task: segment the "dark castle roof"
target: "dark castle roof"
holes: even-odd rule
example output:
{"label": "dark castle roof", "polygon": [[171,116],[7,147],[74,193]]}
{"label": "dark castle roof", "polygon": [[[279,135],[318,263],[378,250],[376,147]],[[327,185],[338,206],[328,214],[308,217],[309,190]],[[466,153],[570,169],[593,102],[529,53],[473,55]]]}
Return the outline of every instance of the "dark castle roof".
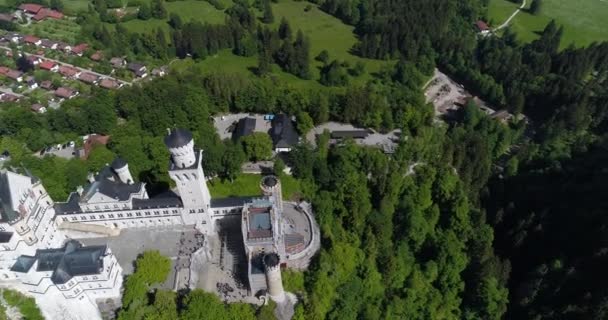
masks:
{"label": "dark castle roof", "polygon": [[234,140],[237,140],[242,137],[245,136],[252,134],[254,132],[256,124],[256,119],[254,118],[247,117],[239,120],[234,131],[232,136]]}
{"label": "dark castle roof", "polygon": [[27,273],[37,259],[38,263],[36,271],[40,272],[53,271],[51,281],[55,284],[63,284],[69,281],[72,277],[84,275],[99,274],[103,269],[103,257],[107,250],[107,246],[90,246],[84,247],[77,241],[70,239],[63,248],[55,249],[51,249],[37,250],[34,257],[21,255],[10,271]]}
{"label": "dark castle roof", "polygon": [[190,142],[193,138],[192,134],[188,130],[182,129],[173,129],[164,139],[166,146],[170,148],[178,148],[184,146]]}
{"label": "dark castle roof", "polygon": [[114,169],[119,169],[124,167],[127,166],[127,162],[123,159],[119,157],[118,157],[112,162],[111,167]]}
{"label": "dark castle roof", "polygon": [[269,253],[271,254],[266,254],[263,259],[264,265],[269,268],[277,266],[279,264],[280,260],[279,256],[275,253]]}

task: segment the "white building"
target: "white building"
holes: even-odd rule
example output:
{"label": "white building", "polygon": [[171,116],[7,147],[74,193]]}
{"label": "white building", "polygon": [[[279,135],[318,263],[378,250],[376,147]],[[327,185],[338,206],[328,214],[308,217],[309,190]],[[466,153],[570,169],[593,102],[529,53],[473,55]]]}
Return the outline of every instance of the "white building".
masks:
{"label": "white building", "polygon": [[[66,202],[54,203],[40,182],[28,174],[24,175],[9,171],[0,172],[0,248],[0,285],[13,288],[35,297],[43,313],[50,319],[55,319],[61,310],[68,310],[71,318],[91,320],[102,319],[96,304],[96,299],[119,298],[122,281],[122,270],[110,249],[104,246],[84,247],[72,238],[84,237],[90,232],[106,235],[117,234],[121,229],[179,225],[191,225],[207,236],[217,234],[216,222],[226,216],[242,215],[242,229],[247,260],[249,265],[249,290],[252,295],[267,291],[267,283],[274,283],[273,289],[280,288],[280,268],[305,253],[286,252],[286,244],[293,245],[294,234],[286,234],[282,228],[283,206],[280,183],[277,177],[266,177],[261,182],[262,195],[258,199],[246,198],[211,199],[202,165],[204,154],[195,148],[192,134],[186,130],[176,129],[169,132],[164,141],[171,155],[169,174],[176,184],[177,194],[170,192],[153,198],[149,197],[144,183],[135,181],[125,160],[118,158],[99,172],[89,176],[87,185],[70,194]],[[269,254],[276,254],[271,267],[264,264],[262,259]],[[314,227],[307,225],[303,229],[309,230]],[[274,294],[273,299],[283,295]]]}

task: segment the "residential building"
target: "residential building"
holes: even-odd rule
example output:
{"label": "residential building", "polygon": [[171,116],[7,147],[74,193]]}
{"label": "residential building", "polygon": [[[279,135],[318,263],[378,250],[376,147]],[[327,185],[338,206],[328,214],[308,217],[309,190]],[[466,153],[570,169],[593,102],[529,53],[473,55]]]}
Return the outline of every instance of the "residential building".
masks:
{"label": "residential building", "polygon": [[116,89],[121,87],[121,84],[117,81],[108,78],[104,78],[99,82],[99,86],[106,89]]}
{"label": "residential building", "polygon": [[19,9],[20,10],[27,14],[33,15],[37,14],[40,10],[44,8],[44,6],[39,4],[29,3],[25,3],[23,4],[22,4],[18,7]]}
{"label": "residential building", "polygon": [[23,72],[16,70],[9,70],[6,74],[6,76],[18,82],[22,82],[23,80]]}
{"label": "residential building", "polygon": [[37,46],[41,44],[41,40],[39,38],[32,35],[28,35],[23,38],[23,41],[28,44],[35,45]]}
{"label": "residential building", "polygon": [[94,61],[101,61],[103,58],[103,54],[102,52],[98,50],[90,56],[90,59]]}
{"label": "residential building", "polygon": [[132,62],[127,65],[127,69],[131,71],[138,77],[143,78],[147,76],[147,67],[144,65],[140,63],[134,62]]}
{"label": "residential building", "polygon": [[48,110],[43,105],[39,104],[34,104],[31,106],[31,110],[36,113],[44,113]]}
{"label": "residential building", "polygon": [[38,21],[44,20],[47,18],[58,19],[62,19],[64,15],[61,12],[46,8],[41,8],[38,12],[34,17],[32,17],[33,20]]}
{"label": "residential building", "polygon": [[299,141],[299,137],[295,129],[293,122],[291,118],[285,114],[280,114],[275,116],[272,120],[271,125],[270,135],[272,139],[275,151],[276,152],[289,152]]}
{"label": "residential building", "polygon": [[62,66],[59,66],[58,71],[62,76],[69,78],[75,78],[79,76],[81,72],[79,71],[81,70],[68,66],[64,65],[60,65]]}
{"label": "residential building", "polygon": [[84,43],[81,43],[71,48],[71,52],[76,55],[78,56],[82,56],[84,52],[84,51],[88,49],[88,44]]}
{"label": "residential building", "polygon": [[39,67],[44,70],[55,72],[56,72],[60,69],[59,68],[58,64],[54,62],[49,60],[45,60],[39,64]]}
{"label": "residential building", "polygon": [[40,45],[45,48],[54,50],[57,48],[58,44],[56,41],[54,41],[47,39],[42,39]]}
{"label": "residential building", "polygon": [[99,80],[99,76],[96,75],[91,73],[86,72],[82,72],[78,77],[79,80],[86,83],[91,84],[96,84]]}
{"label": "residential building", "polygon": [[481,20],[477,20],[475,24],[477,29],[480,34],[484,35],[488,34],[491,30],[487,24],[487,23]]}
{"label": "residential building", "polygon": [[110,64],[115,68],[121,68],[125,66],[126,64],[126,60],[120,57],[114,57],[110,59]]}
{"label": "residential building", "polygon": [[56,89],[54,93],[55,95],[56,96],[63,99],[70,99],[78,95],[78,92],[75,90],[70,88],[64,87],[60,87]]}
{"label": "residential building", "polygon": [[38,88],[38,84],[33,76],[28,76],[25,81],[28,86],[28,88],[33,89],[34,89]]}
{"label": "residential building", "polygon": [[19,101],[19,97],[13,94],[7,93],[1,93],[0,96],[0,101],[5,102],[15,102]]}

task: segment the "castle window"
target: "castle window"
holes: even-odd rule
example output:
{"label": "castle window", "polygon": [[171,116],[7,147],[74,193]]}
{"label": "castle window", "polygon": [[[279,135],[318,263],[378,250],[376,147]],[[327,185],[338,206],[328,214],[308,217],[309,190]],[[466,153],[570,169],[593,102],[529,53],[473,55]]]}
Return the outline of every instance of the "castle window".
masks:
{"label": "castle window", "polygon": [[68,222],[68,218],[64,217],[63,216],[62,221],[66,222],[67,220]]}
{"label": "castle window", "polygon": [[189,212],[190,213],[195,213],[195,210],[194,209],[190,209]]}
{"label": "castle window", "polygon": [[71,217],[72,222],[73,221],[76,221],[77,219],[77,217]]}
{"label": "castle window", "polygon": [[163,214],[165,214],[165,215],[169,213],[168,210],[163,210]]}
{"label": "castle window", "polygon": [[175,214],[178,213],[178,210],[175,209],[171,211]]}
{"label": "castle window", "polygon": [[187,174],[185,174],[183,175],[185,180],[189,180],[189,178]]}
{"label": "castle window", "polygon": [[114,218],[114,214],[109,214],[108,217],[110,218]]}
{"label": "castle window", "polygon": [[158,211],[154,211],[155,216],[156,215],[159,215],[161,213]]}
{"label": "castle window", "polygon": [[197,178],[196,174],[192,174],[193,178],[193,179],[197,179]]}
{"label": "castle window", "polygon": [[109,210],[109,206],[108,205],[104,205],[104,209]]}
{"label": "castle window", "polygon": [[100,215],[99,218],[101,219],[105,219],[105,216],[104,215]]}
{"label": "castle window", "polygon": [[95,210],[100,210],[99,206],[94,206]]}
{"label": "castle window", "polygon": [[123,214],[119,214],[121,213],[117,214],[118,217],[121,218],[123,217]]}
{"label": "castle window", "polygon": [[132,217],[132,213],[128,212],[130,213],[127,213],[127,217]]}
{"label": "castle window", "polygon": [[88,279],[88,277],[84,276],[82,279],[85,281],[89,280]]}
{"label": "castle window", "polygon": [[87,220],[86,216],[81,216],[81,220]]}
{"label": "castle window", "polygon": [[95,216],[94,215],[90,215],[89,217],[91,220],[95,220]]}
{"label": "castle window", "polygon": [[198,210],[199,213],[204,213],[204,209],[200,208]]}
{"label": "castle window", "polygon": [[114,208],[118,208],[119,207],[118,204],[114,204],[113,206]]}
{"label": "castle window", "polygon": [[146,211],[145,214],[146,216],[150,216],[150,212],[148,211]]}
{"label": "castle window", "polygon": [[141,216],[141,212],[136,212],[136,216],[140,217]]}
{"label": "castle window", "polygon": [[97,280],[99,278],[97,276],[93,276],[92,278],[93,280]]}

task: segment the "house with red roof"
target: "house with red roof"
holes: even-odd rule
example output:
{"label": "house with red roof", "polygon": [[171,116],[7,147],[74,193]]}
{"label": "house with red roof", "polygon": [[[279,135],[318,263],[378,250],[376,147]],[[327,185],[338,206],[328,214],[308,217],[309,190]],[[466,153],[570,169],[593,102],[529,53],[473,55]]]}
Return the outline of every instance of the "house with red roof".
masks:
{"label": "house with red roof", "polygon": [[0,101],[7,102],[15,102],[19,100],[19,97],[15,95],[8,93],[3,93],[1,94],[0,95]]}
{"label": "house with red roof", "polygon": [[99,82],[99,86],[106,89],[116,89],[121,87],[121,84],[117,81],[111,79],[105,78]]}
{"label": "house with red roof", "polygon": [[86,83],[91,84],[95,84],[98,82],[99,78],[97,75],[90,73],[86,72],[82,72],[78,77],[79,80]]}
{"label": "house with red roof", "polygon": [[59,70],[59,66],[54,62],[49,60],[45,60],[39,64],[39,66],[41,69],[53,72],[57,72]]}
{"label": "house with red roof", "polygon": [[37,37],[32,35],[28,35],[24,37],[23,40],[25,43],[35,45],[37,46],[41,44],[41,40]]}
{"label": "house with red roof", "polygon": [[90,59],[94,61],[99,61],[103,59],[103,54],[102,52],[98,50],[90,56]]}
{"label": "house with red roof", "polygon": [[483,35],[488,34],[491,30],[487,24],[487,23],[481,20],[477,20],[475,24],[477,29],[479,33]]}
{"label": "house with red roof", "polygon": [[79,74],[80,76],[80,71],[78,69],[71,67],[63,65],[59,67],[58,71],[62,76],[67,77],[77,77]]}
{"label": "house with red roof", "polygon": [[2,75],[6,75],[11,69],[7,67],[3,66],[0,66],[0,74]]}
{"label": "house with red roof", "polygon": [[76,55],[81,56],[83,55],[84,51],[88,48],[88,44],[84,43],[82,43],[77,45],[74,47],[72,47],[71,52]]}
{"label": "house with red roof", "polygon": [[18,82],[22,82],[23,80],[23,72],[16,70],[9,70],[5,75],[10,78]]}
{"label": "house with red roof", "polygon": [[59,87],[59,88],[55,90],[54,94],[58,97],[64,99],[70,99],[76,96],[79,93],[75,90],[70,88],[64,87]]}
{"label": "house with red roof", "polygon": [[41,104],[34,104],[31,106],[31,110],[36,113],[45,113],[47,111],[45,107]]}
{"label": "house with red roof", "polygon": [[18,8],[27,14],[33,14],[31,15],[37,14],[40,10],[44,8],[45,7],[39,4],[29,3],[23,3],[25,4],[21,4]]}
{"label": "house with red roof", "polygon": [[64,15],[61,12],[46,8],[42,8],[32,19],[36,21],[40,21],[45,19],[47,18],[58,19],[62,19]]}

